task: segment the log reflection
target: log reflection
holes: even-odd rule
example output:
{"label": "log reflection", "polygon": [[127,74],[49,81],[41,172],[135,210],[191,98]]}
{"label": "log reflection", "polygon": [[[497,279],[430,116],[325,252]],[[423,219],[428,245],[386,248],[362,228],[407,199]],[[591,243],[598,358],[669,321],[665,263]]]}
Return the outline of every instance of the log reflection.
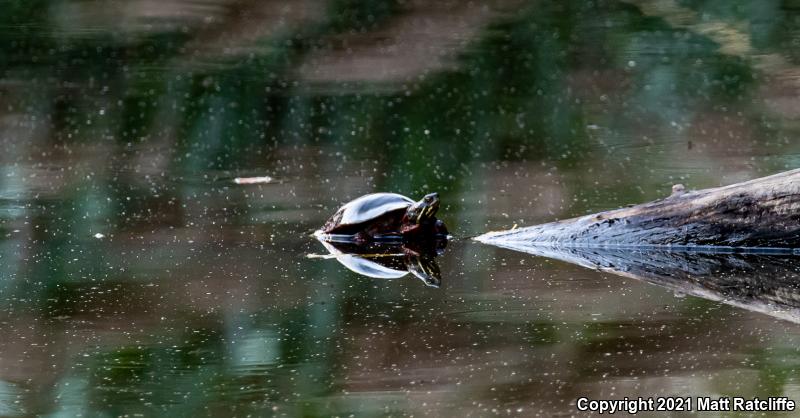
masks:
{"label": "log reflection", "polygon": [[499,241],[485,241],[489,244],[531,254],[560,260],[597,270],[640,280],[673,290],[677,293],[695,296],[762,313],[800,324],[800,257],[796,254],[769,252],[735,252],[731,250],[677,251],[653,248],[639,249],[604,247],[568,247],[527,245],[517,242],[506,244]]}

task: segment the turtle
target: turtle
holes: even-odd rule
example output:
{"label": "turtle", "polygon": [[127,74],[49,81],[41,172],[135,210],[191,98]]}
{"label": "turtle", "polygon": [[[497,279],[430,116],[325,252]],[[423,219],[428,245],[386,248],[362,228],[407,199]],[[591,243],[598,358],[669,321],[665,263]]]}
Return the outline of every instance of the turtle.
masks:
{"label": "turtle", "polygon": [[424,241],[434,237],[447,237],[447,230],[443,222],[435,217],[440,204],[438,193],[429,193],[416,202],[405,196],[394,193],[374,193],[362,196],[344,205],[332,216],[328,219],[319,232],[324,239],[331,241],[364,243],[378,241]]}

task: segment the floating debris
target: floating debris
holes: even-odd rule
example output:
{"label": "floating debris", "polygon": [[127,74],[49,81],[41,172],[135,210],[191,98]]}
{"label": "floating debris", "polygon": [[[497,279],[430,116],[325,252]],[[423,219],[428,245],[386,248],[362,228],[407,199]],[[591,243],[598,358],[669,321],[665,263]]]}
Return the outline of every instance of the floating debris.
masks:
{"label": "floating debris", "polygon": [[105,237],[105,235],[101,233],[97,232],[99,233],[94,234],[93,237],[97,239],[101,239]]}
{"label": "floating debris", "polygon": [[337,256],[334,254],[319,254],[309,253],[311,254],[306,254],[306,258],[313,259],[335,259]]}
{"label": "floating debris", "polygon": [[261,176],[259,177],[238,177],[233,180],[235,184],[245,185],[250,184],[258,184],[271,183],[273,180],[273,178],[269,176]]}

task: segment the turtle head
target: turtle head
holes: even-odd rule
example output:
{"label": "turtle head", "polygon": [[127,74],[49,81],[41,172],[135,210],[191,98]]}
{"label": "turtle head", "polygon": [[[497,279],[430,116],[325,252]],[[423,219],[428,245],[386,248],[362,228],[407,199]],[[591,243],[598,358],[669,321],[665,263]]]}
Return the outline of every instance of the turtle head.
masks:
{"label": "turtle head", "polygon": [[440,202],[439,200],[438,193],[431,193],[426,195],[419,201],[410,206],[406,211],[406,218],[410,224],[417,224],[424,223],[433,219],[439,207]]}

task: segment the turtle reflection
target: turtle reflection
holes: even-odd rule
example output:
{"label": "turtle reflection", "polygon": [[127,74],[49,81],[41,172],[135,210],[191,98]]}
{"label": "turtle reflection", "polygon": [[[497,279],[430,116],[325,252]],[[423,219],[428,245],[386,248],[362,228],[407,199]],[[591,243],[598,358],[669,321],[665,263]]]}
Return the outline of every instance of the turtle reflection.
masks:
{"label": "turtle reflection", "polygon": [[431,244],[422,246],[405,243],[375,243],[368,245],[362,245],[354,243],[330,242],[321,237],[316,237],[328,251],[330,258],[334,258],[350,270],[358,274],[372,278],[387,279],[398,279],[410,274],[422,280],[427,286],[437,288],[441,286],[441,272],[434,258],[443,253],[446,244],[446,239],[437,240]]}

